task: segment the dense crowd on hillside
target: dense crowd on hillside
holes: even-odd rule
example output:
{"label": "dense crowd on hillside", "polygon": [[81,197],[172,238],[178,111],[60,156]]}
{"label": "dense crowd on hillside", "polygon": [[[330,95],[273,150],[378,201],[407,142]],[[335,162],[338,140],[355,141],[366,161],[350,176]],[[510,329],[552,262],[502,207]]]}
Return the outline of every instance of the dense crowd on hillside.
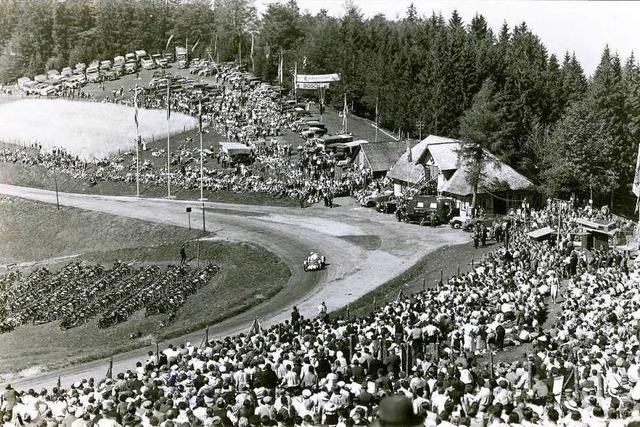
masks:
{"label": "dense crowd on hillside", "polygon": [[54,272],[46,268],[41,268],[28,272],[13,272],[0,277],[0,333],[9,331],[21,325],[34,323],[38,324],[59,321],[61,328],[66,329],[81,325],[98,316],[98,327],[105,328],[124,321],[136,311],[144,309],[147,316],[158,314],[173,316],[189,296],[208,283],[219,270],[217,266],[211,264],[202,269],[191,268],[188,264],[171,265],[164,269],[157,265],[137,267],[117,261],[110,269],[103,266],[73,262]]}
{"label": "dense crowd on hillside", "polygon": [[[203,169],[203,186],[206,191],[230,191],[240,193],[264,193],[279,197],[286,197],[300,200],[302,205],[323,200],[328,207],[334,196],[351,194],[360,184],[360,175],[348,171],[336,177],[336,160],[333,153],[323,151],[313,142],[304,142],[294,151],[290,145],[278,143],[277,137],[299,117],[291,108],[285,108],[274,88],[260,84],[231,66],[221,65],[216,76],[219,85],[185,86],[171,93],[171,110],[198,116],[199,100],[202,99],[202,120],[208,131],[214,131],[230,140],[246,144],[252,153],[243,162],[237,161],[218,147],[209,146],[204,156],[207,164]],[[87,162],[70,155],[60,148],[46,153],[36,144],[30,147],[0,149],[0,161],[23,164],[29,166],[38,165],[87,181],[93,185],[104,181],[134,183],[136,178],[135,151],[130,151],[104,159],[95,159]],[[171,151],[170,159],[172,168],[172,185],[178,188],[197,189],[200,185],[199,148],[188,148],[191,138]],[[143,186],[160,186],[166,184],[166,170],[145,159],[140,166],[140,181]],[[166,90],[142,90],[137,102],[140,108],[166,108]],[[115,96],[109,101],[133,105],[133,93],[128,96]],[[151,153],[152,157],[165,157],[167,151],[160,147]],[[176,84],[171,76],[161,79],[161,84]]]}
{"label": "dense crowd on hillside", "polygon": [[[272,426],[353,425],[498,426],[633,426],[640,422],[640,268],[625,255],[609,250],[587,252],[573,246],[570,238],[578,208],[565,207],[560,243],[534,241],[525,234],[533,225],[556,225],[558,209],[553,200],[545,210],[533,211],[523,206],[504,224],[505,242],[466,272],[414,295],[398,297],[365,317],[350,319],[336,317],[320,305],[317,318],[303,318],[294,306],[290,320],[265,330],[256,322],[247,333],[194,345],[188,342],[177,347],[172,345],[113,378],[84,380],[66,388],[19,392],[9,387],[3,393],[2,414],[6,425],[133,426]],[[560,306],[551,314],[548,295]]]}

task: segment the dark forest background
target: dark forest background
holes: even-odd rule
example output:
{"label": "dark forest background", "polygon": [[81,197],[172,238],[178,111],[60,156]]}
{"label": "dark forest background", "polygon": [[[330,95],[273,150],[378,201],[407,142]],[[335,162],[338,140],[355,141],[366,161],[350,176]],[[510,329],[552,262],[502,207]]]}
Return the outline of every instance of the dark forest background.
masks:
{"label": "dark forest background", "polygon": [[634,203],[629,189],[633,180],[640,125],[640,69],[633,55],[624,62],[609,48],[603,50],[600,63],[592,76],[587,79],[578,60],[570,51],[560,58],[550,53],[524,22],[512,28],[505,24],[496,34],[480,14],[465,23],[456,12],[446,17],[440,15],[420,16],[412,5],[397,22],[379,15],[366,19],[358,8],[347,2],[342,18],[333,18],[324,10],[315,15],[302,13],[294,0],[272,4],[260,15],[250,0],[28,0],[0,0],[0,82],[12,82],[24,75],[29,76],[96,59],[106,59],[142,48],[151,53],[162,52],[170,35],[174,36],[171,48],[189,39],[189,50],[197,42],[193,57],[206,57],[206,48],[222,61],[241,60],[263,80],[277,81],[280,51],[284,59],[285,87],[291,88],[291,75],[296,62],[299,73],[340,73],[343,79],[326,92],[328,101],[339,107],[345,92],[353,113],[373,119],[378,102],[380,125],[416,138],[421,124],[422,135],[433,134],[472,140],[486,147],[537,183],[546,195],[565,196],[575,192],[579,198],[592,194],[599,202]]}

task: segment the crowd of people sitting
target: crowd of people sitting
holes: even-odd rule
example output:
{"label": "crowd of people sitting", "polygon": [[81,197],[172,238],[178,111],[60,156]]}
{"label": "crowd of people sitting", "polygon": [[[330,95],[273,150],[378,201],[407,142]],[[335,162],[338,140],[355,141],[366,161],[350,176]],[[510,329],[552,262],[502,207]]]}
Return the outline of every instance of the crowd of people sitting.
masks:
{"label": "crowd of people sitting", "polygon": [[[171,92],[171,110],[195,116],[199,115],[199,102],[202,106],[202,120],[208,129],[251,148],[251,154],[245,165],[234,161],[217,147],[209,146],[204,156],[207,163],[203,169],[203,186],[206,191],[229,191],[239,193],[263,193],[300,200],[302,206],[324,200],[326,205],[336,196],[352,194],[360,185],[360,173],[346,172],[336,176],[336,160],[334,154],[322,150],[313,142],[302,143],[296,151],[276,139],[285,128],[290,128],[299,115],[281,103],[279,93],[272,87],[259,84],[232,67],[222,65],[216,78],[219,85],[190,85]],[[114,155],[107,159],[82,160],[67,153],[61,148],[46,153],[37,145],[30,147],[0,149],[0,161],[24,164],[29,166],[40,165],[75,178],[85,180],[94,185],[104,181],[133,183],[136,179],[136,163],[135,150]],[[193,189],[200,187],[199,148],[188,148],[191,137],[170,154],[172,169],[172,184],[178,188]],[[158,186],[166,184],[166,169],[145,159],[140,165],[140,181],[143,186]],[[167,97],[165,89],[160,88],[141,91],[137,103],[142,108],[166,108]],[[129,97],[121,90],[111,101],[133,106],[133,90]],[[151,156],[166,156],[165,148],[158,148]],[[171,76],[164,79],[171,84]]]}
{"label": "crowd of people sitting", "polygon": [[[411,296],[401,295],[364,317],[352,318],[327,313],[324,303],[318,309],[318,316],[304,318],[294,306],[291,319],[264,330],[257,321],[247,333],[195,344],[172,345],[112,378],[82,380],[66,388],[20,392],[8,387],[4,392],[1,410],[5,425],[134,426],[352,426],[356,425],[433,426],[635,426],[640,424],[640,267],[627,256],[610,250],[586,251],[574,245],[571,237],[576,221],[564,219],[561,224],[560,242],[532,240],[526,234],[533,225],[558,225],[557,208],[553,203],[541,211],[521,207],[504,226],[504,242],[470,269]],[[568,207],[565,219],[581,213]]]}
{"label": "crowd of people sitting", "polygon": [[117,260],[111,268],[79,262],[69,263],[58,271],[40,268],[27,272],[16,271],[0,276],[0,333],[10,331],[21,325],[32,323],[38,324],[59,321],[61,328],[66,329],[81,325],[98,316],[98,327],[105,328],[127,320],[134,312],[144,309],[146,316],[164,314],[171,318],[183,304],[189,296],[208,283],[219,270],[216,265],[210,264],[200,269],[191,267],[187,264],[170,265],[165,269],[157,265],[137,267]]}

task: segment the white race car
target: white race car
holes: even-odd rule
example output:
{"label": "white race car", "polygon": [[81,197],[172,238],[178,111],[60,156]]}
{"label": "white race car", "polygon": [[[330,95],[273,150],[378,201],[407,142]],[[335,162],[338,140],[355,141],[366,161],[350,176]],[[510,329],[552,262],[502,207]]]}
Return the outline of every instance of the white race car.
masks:
{"label": "white race car", "polygon": [[317,253],[312,252],[307,258],[303,265],[304,271],[311,271],[322,270],[326,265],[326,258]]}

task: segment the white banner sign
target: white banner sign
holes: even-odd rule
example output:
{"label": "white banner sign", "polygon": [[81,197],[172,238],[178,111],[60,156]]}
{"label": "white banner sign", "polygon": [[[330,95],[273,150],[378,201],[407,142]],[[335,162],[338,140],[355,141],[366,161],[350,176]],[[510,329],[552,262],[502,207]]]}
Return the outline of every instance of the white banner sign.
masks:
{"label": "white banner sign", "polygon": [[310,83],[298,82],[296,86],[297,86],[298,89],[309,89],[328,88],[330,85],[330,83]]}
{"label": "white banner sign", "polygon": [[329,82],[340,81],[340,75],[336,73],[332,74],[310,75],[297,74],[297,83],[325,83]]}

